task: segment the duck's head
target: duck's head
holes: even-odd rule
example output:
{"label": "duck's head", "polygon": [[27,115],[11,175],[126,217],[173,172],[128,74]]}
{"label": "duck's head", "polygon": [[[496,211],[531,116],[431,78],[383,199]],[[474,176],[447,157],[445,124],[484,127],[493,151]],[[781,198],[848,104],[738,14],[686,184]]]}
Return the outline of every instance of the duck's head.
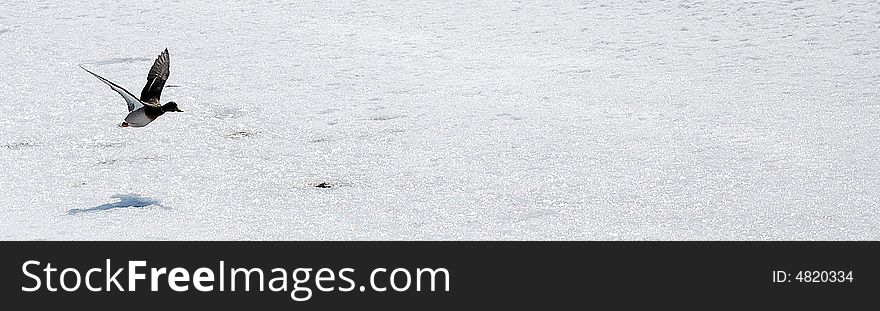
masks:
{"label": "duck's head", "polygon": [[172,101],[167,103],[162,106],[162,110],[166,112],[183,112],[183,111],[179,109],[176,103]]}

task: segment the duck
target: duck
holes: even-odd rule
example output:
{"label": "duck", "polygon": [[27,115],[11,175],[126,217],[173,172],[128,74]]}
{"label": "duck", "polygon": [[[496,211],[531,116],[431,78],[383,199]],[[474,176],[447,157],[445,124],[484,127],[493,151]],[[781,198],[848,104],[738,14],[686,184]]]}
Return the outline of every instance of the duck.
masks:
{"label": "duck", "polygon": [[143,89],[139,98],[135,96],[125,89],[103,77],[91,71],[80,65],[80,68],[91,74],[109,86],[114,91],[120,94],[126,102],[128,107],[128,113],[120,127],[143,127],[149,124],[157,118],[167,112],[182,112],[175,101],[170,101],[165,104],[160,104],[160,96],[170,72],[169,71],[170,60],[167,47],[159,55],[152,65],[147,77],[147,82]]}

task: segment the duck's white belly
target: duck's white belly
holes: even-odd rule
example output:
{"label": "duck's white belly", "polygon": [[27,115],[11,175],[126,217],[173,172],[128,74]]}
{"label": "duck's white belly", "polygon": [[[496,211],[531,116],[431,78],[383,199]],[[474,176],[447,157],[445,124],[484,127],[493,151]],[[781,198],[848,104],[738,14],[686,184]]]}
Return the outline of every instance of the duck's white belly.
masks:
{"label": "duck's white belly", "polygon": [[150,118],[146,115],[143,107],[138,109],[131,112],[126,116],[125,121],[129,126],[134,127],[142,127],[148,124],[154,120]]}

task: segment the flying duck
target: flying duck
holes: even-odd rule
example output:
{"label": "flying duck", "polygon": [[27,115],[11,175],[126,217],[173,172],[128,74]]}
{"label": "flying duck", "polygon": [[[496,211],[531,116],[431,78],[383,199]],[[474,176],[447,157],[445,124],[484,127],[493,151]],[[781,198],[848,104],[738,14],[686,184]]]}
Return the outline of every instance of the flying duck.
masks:
{"label": "flying duck", "polygon": [[141,127],[145,126],[166,112],[182,112],[175,102],[171,101],[161,106],[159,101],[162,90],[169,75],[169,56],[167,48],[158,56],[150,70],[147,78],[147,82],[142,91],[139,99],[123,88],[112,82],[92,72],[80,65],[80,67],[96,77],[122,96],[127,103],[129,113],[124,120],[120,127]]}

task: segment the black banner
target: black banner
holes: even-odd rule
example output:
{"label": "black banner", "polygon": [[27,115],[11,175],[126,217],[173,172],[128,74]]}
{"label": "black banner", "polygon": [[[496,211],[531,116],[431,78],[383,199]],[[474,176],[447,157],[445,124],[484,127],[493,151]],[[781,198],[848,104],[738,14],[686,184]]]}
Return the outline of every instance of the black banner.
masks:
{"label": "black banner", "polygon": [[808,305],[821,300],[836,304],[871,302],[880,288],[880,243],[876,242],[2,242],[2,299],[5,305],[42,309],[64,307],[86,308],[91,310],[139,308],[209,308],[338,309],[343,307],[396,309],[503,308],[528,309],[579,306],[680,306],[698,301],[709,301],[707,308],[733,304],[760,305],[768,301],[790,305]]}

